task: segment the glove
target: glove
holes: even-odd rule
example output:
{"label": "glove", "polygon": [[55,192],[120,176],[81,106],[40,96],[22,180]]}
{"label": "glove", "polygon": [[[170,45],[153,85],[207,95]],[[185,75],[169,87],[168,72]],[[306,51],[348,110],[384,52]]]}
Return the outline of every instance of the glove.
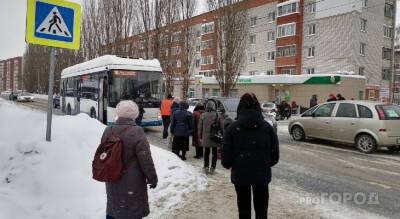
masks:
{"label": "glove", "polygon": [[151,189],[155,189],[157,186],[157,184],[150,184],[149,187]]}

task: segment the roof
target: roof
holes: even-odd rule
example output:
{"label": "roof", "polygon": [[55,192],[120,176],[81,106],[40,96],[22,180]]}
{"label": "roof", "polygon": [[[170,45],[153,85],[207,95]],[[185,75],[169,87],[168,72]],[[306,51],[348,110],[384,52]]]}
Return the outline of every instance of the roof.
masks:
{"label": "roof", "polygon": [[160,63],[157,59],[149,60],[137,59],[121,58],[114,55],[106,55],[69,67],[64,69],[61,74],[61,77],[64,78],[76,76],[83,75],[95,72],[99,72],[103,71],[116,69],[117,70],[126,70],[149,71],[157,71],[161,72],[162,71]]}
{"label": "roof", "polygon": [[[361,80],[365,80],[364,76],[357,75],[341,74],[313,74],[291,75],[282,74],[280,75],[264,75],[244,76],[240,76],[236,84],[336,84],[340,83],[342,78],[352,78]],[[203,84],[218,84],[217,80],[213,77],[204,77],[200,79]]]}

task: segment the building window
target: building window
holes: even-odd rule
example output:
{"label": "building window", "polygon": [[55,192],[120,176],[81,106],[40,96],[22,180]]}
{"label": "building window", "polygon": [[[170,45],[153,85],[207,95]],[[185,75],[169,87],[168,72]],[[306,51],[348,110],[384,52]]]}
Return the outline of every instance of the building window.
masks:
{"label": "building window", "polygon": [[200,52],[201,50],[201,45],[196,45],[196,52]]}
{"label": "building window", "polygon": [[367,4],[368,0],[362,0],[362,7],[366,8],[367,6]]}
{"label": "building window", "polygon": [[212,90],[212,96],[219,96],[220,94],[220,89],[214,88]]}
{"label": "building window", "polygon": [[290,36],[294,36],[295,34],[296,24],[294,23],[291,23],[287,24],[281,25],[277,27],[277,38],[285,37]]}
{"label": "building window", "polygon": [[211,55],[209,56],[203,56],[202,59],[202,63],[200,64],[205,65],[213,64],[213,56]]}
{"label": "building window", "polygon": [[253,76],[256,75],[257,71],[249,71],[249,75]]}
{"label": "building window", "polygon": [[383,27],[384,37],[389,38],[393,38],[393,27],[391,27],[384,25]]}
{"label": "building window", "polygon": [[171,65],[172,65],[173,68],[180,68],[181,66],[181,60],[177,59],[179,60],[172,61]]}
{"label": "building window", "polygon": [[196,32],[196,37],[200,37],[201,36],[201,32],[202,31],[198,30]]}
{"label": "building window", "polygon": [[275,32],[273,31],[271,31],[267,33],[267,41],[270,42],[274,41],[275,39]]}
{"label": "building window", "polygon": [[296,55],[296,47],[295,45],[291,45],[291,46],[278,47],[276,53],[276,57],[294,56]]}
{"label": "building window", "polygon": [[268,18],[268,22],[274,22],[276,19],[276,12],[275,11],[273,12],[269,12],[268,15],[267,20]]}
{"label": "building window", "polygon": [[189,98],[194,98],[195,96],[195,92],[194,88],[189,88]]}
{"label": "building window", "polygon": [[238,90],[236,89],[231,89],[230,92],[230,97],[235,98],[239,97],[238,96]]}
{"label": "building window", "polygon": [[309,47],[308,50],[308,57],[314,57],[315,55],[315,47],[313,46],[314,47]]}
{"label": "building window", "polygon": [[202,35],[214,32],[214,22],[210,22],[208,23],[202,24]]}
{"label": "building window", "polygon": [[274,75],[274,70],[269,70],[265,73],[268,75]]}
{"label": "building window", "polygon": [[281,71],[282,74],[293,75],[295,74],[295,68],[283,68]]}
{"label": "building window", "polygon": [[365,72],[365,67],[359,67],[359,70],[358,71],[359,75],[364,76]]}
{"label": "building window", "polygon": [[307,68],[306,71],[307,74],[315,74],[315,68]]}
{"label": "building window", "polygon": [[360,55],[365,56],[366,52],[366,44],[364,43],[360,43],[360,52],[359,50],[360,54]]}
{"label": "building window", "polygon": [[256,53],[251,53],[250,56],[250,63],[255,63],[256,61]]}
{"label": "building window", "polygon": [[172,42],[176,42],[180,40],[181,34],[181,32],[179,31],[175,31],[177,32],[173,32],[172,35],[172,40],[171,38]]}
{"label": "building window", "polygon": [[201,44],[201,48],[202,50],[211,49],[213,46],[213,40],[209,40],[205,41],[202,41]]}
{"label": "building window", "polygon": [[171,55],[178,55],[182,52],[181,51],[180,47],[172,47],[171,50]]}
{"label": "building window", "polygon": [[385,6],[384,13],[386,17],[392,18],[394,13],[393,6],[393,5],[389,3],[385,3]]}
{"label": "building window", "polygon": [[299,8],[299,3],[297,2],[293,2],[291,3],[285,4],[278,7],[278,17],[289,15],[295,13],[297,13]]}
{"label": "building window", "polygon": [[249,43],[252,44],[256,44],[256,35],[250,35],[249,38]]}
{"label": "building window", "polygon": [[392,58],[392,49],[386,48],[382,48],[382,58],[385,60],[391,60]]}
{"label": "building window", "polygon": [[316,2],[312,2],[314,3],[310,3],[308,6],[308,11],[311,13],[315,13],[316,11]]}
{"label": "building window", "polygon": [[270,51],[272,52],[267,52],[267,61],[271,61],[275,60],[275,51]]}
{"label": "building window", "polygon": [[257,17],[251,17],[250,21],[251,27],[253,27],[257,25]]}
{"label": "building window", "polygon": [[309,24],[308,27],[308,35],[315,35],[316,33],[316,24]]}
{"label": "building window", "polygon": [[195,61],[195,67],[198,67],[196,68],[200,67],[201,61],[198,57]]}
{"label": "building window", "polygon": [[383,68],[382,71],[382,79],[385,80],[390,80],[391,76],[391,69],[389,68]]}
{"label": "building window", "polygon": [[360,27],[361,31],[364,31],[365,33],[367,25],[367,20],[365,19],[361,19],[360,22]]}

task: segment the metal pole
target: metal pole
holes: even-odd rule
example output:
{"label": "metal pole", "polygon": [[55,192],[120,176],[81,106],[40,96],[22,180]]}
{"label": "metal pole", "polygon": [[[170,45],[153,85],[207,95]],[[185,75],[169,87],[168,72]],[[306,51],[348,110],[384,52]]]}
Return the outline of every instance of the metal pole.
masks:
{"label": "metal pole", "polygon": [[396,25],[397,7],[397,0],[394,1],[393,12],[394,10],[393,17],[393,27],[392,44],[392,48],[391,75],[390,81],[389,92],[390,97],[389,98],[389,102],[392,103],[394,102],[395,81],[395,74],[396,76],[395,70],[396,72],[395,63],[395,45]]}
{"label": "metal pole", "polygon": [[51,49],[50,58],[50,66],[49,77],[48,96],[48,101],[47,120],[46,137],[46,141],[50,142],[51,140],[51,130],[52,118],[53,100],[53,96],[54,78],[54,74],[56,57],[56,49],[52,47]]}

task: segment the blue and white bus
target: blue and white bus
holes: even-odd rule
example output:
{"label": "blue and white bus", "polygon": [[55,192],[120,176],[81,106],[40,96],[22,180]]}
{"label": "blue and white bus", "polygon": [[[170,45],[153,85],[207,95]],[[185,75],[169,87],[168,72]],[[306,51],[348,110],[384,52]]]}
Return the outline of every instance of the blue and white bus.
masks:
{"label": "blue and white bus", "polygon": [[69,115],[81,113],[86,113],[106,124],[112,124],[116,119],[115,108],[119,101],[129,99],[143,105],[145,111],[141,126],[157,126],[162,125],[159,109],[162,96],[162,85],[163,81],[162,70],[158,60],[149,60],[122,58],[111,55],[106,55],[101,57],[69,67],[63,70],[61,74],[61,83],[60,87],[61,95],[61,107],[62,111]]}

